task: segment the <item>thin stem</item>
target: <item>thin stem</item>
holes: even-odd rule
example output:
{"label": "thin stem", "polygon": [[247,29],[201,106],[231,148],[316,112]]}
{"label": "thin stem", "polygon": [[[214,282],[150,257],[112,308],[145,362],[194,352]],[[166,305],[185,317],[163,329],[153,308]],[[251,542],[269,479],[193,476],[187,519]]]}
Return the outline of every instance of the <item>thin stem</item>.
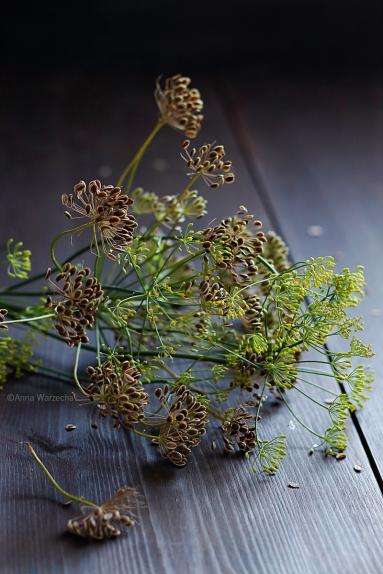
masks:
{"label": "thin stem", "polygon": [[142,145],[136,153],[132,160],[124,170],[117,182],[117,187],[122,187],[123,184],[128,175],[130,175],[127,187],[127,191],[130,191],[136,171],[141,160],[145,152],[148,148],[157,134],[160,130],[165,124],[164,120],[161,117]]}
{"label": "thin stem", "polygon": [[150,434],[144,433],[143,431],[139,431],[138,429],[131,428],[128,430],[130,430],[136,434],[143,437],[151,439],[157,439],[158,437],[158,436]]}
{"label": "thin stem", "polygon": [[54,487],[65,497],[69,499],[77,502],[86,506],[94,508],[99,508],[99,506],[93,502],[89,501],[84,498],[76,496],[64,490],[56,481],[48,470],[35,451],[30,443],[26,443],[27,448],[29,452],[37,463],[45,475]]}
{"label": "thin stem", "polygon": [[88,223],[81,225],[64,231],[60,233],[55,237],[51,243],[50,249],[51,259],[56,268],[61,269],[62,267],[58,261],[57,260],[55,254],[55,248],[58,241],[63,237],[69,234],[70,234],[81,231],[89,227],[91,223]]}
{"label": "thin stem", "polygon": [[42,316],[26,318],[3,321],[2,325],[9,324],[20,323],[24,323],[34,321],[36,321],[48,318],[55,316],[54,312],[49,314],[41,315]]}
{"label": "thin stem", "polygon": [[260,262],[268,268],[273,274],[278,275],[279,275],[279,273],[272,264],[271,265],[265,258],[260,255],[258,255],[257,258]]}
{"label": "thin stem", "polygon": [[279,392],[279,395],[282,400],[292,415],[302,427],[306,429],[307,431],[316,436],[322,440],[324,440],[324,437],[309,427],[299,418],[298,417],[291,408],[281,392]]}
{"label": "thin stem", "polygon": [[76,351],[75,361],[73,371],[73,375],[76,385],[80,391],[84,396],[88,396],[87,392],[85,391],[80,382],[78,376],[78,368],[79,360],[81,349],[82,344],[79,341]]}

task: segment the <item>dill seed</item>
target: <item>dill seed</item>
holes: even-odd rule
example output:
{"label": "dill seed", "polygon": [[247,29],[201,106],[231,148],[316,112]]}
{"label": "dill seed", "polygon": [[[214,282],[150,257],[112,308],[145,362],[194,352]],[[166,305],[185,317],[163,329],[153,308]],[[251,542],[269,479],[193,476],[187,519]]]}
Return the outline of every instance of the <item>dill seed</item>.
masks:
{"label": "dill seed", "polygon": [[287,486],[292,489],[297,489],[301,488],[302,485],[298,483],[294,482],[289,482]]}
{"label": "dill seed", "polygon": [[65,430],[69,432],[72,431],[76,430],[76,425],[72,424],[68,424],[65,426]]}
{"label": "dill seed", "polygon": [[354,468],[354,471],[358,473],[362,472],[363,468],[362,465],[358,464],[355,464],[353,468]]}
{"label": "dill seed", "polygon": [[335,457],[336,459],[336,460],[340,461],[345,459],[346,458],[346,454],[344,453],[337,453]]}

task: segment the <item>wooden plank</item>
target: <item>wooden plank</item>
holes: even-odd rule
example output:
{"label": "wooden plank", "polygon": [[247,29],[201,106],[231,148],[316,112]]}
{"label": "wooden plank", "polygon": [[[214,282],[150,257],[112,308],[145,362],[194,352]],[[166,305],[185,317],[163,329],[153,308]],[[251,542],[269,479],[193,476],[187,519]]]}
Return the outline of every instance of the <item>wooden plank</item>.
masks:
{"label": "wooden plank", "polygon": [[377,354],[372,363],[376,376],[376,383],[371,400],[358,415],[362,433],[366,438],[381,474],[383,470],[383,455],[382,451],[383,429],[379,407],[383,402],[383,390],[380,384],[383,374],[383,369],[379,351],[383,343],[382,319],[383,315],[383,272],[380,263],[383,240],[383,228],[381,221],[383,210],[383,98],[380,82],[371,80],[362,83],[306,88],[296,86],[275,90],[274,86],[239,88],[241,95],[236,107],[240,136],[253,169],[253,174],[266,195],[283,233],[292,249],[295,260],[320,255],[334,255],[339,266],[365,265],[368,288],[360,309],[365,319],[365,333],[363,338],[371,342]]}
{"label": "wooden plank", "polygon": [[[100,572],[171,573],[245,574],[250,572],[299,574],[352,571],[357,568],[362,574],[380,570],[380,540],[383,530],[382,500],[362,446],[353,427],[348,458],[342,462],[306,455],[312,439],[299,427],[289,433],[289,455],[275,478],[252,473],[243,458],[223,455],[218,430],[212,430],[185,469],[176,469],[161,459],[153,446],[111,429],[106,420],[97,430],[90,430],[91,410],[68,401],[8,400],[6,394],[1,397],[1,455],[2,500],[0,518],[5,527],[1,543],[0,562],[6,572]],[[6,190],[13,221],[5,220],[1,231],[5,236],[16,229],[36,253],[39,264],[46,263],[43,238],[63,227],[57,196],[78,179],[95,177],[93,169],[115,178],[126,156],[150,128],[153,106],[145,81],[114,90],[98,89],[108,85],[107,79],[71,77],[27,87],[29,111],[19,116],[24,100],[16,98],[20,85],[8,86],[7,112],[0,123],[13,152],[2,156],[1,188]],[[119,541],[103,544],[87,544],[61,534],[73,510],[61,507],[57,496],[28,456],[22,443],[30,439],[64,488],[100,502],[123,483],[139,486],[146,496],[147,508],[140,512],[140,524]],[[207,103],[206,135],[224,142],[237,167],[238,185],[223,192],[208,192],[212,199],[211,213],[220,218],[245,203],[264,219],[266,210],[251,181],[218,102],[209,89],[206,81],[202,81]],[[178,139],[168,129],[150,152],[148,172],[140,171],[140,180],[150,189],[174,194],[184,180],[182,164],[174,172],[166,167],[177,156]],[[39,392],[65,395],[73,389],[68,385],[38,377],[7,385],[7,393],[37,396]],[[280,404],[272,404],[261,425],[262,439],[288,432],[291,416]],[[297,393],[293,405],[311,427],[320,428],[324,423],[321,408],[308,414],[304,398]],[[68,360],[54,344],[46,350],[50,361],[63,365]],[[18,201],[25,201],[30,223],[22,225]],[[303,486],[295,491],[286,487],[291,480]],[[71,434],[63,429],[68,422],[78,426]],[[365,470],[360,474],[353,472],[353,464],[360,463]],[[217,450],[211,449],[211,441],[216,440]],[[44,109],[44,125],[38,121]]]}

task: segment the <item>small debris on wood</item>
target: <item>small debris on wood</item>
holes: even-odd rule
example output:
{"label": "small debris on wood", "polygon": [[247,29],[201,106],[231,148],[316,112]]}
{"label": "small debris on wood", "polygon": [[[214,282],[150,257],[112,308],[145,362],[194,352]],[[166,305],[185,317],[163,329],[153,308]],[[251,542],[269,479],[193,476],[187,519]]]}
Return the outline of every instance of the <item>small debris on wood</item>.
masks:
{"label": "small debris on wood", "polygon": [[91,425],[92,428],[94,429],[98,429],[98,424],[96,422],[92,422]]}
{"label": "small debris on wood", "polygon": [[65,430],[69,432],[72,431],[73,431],[77,428],[76,425],[72,424],[68,424],[65,426]]}
{"label": "small debris on wood", "polygon": [[211,450],[214,451],[216,450],[216,442],[213,440],[211,443]]}
{"label": "small debris on wood", "polygon": [[293,420],[290,420],[288,424],[289,429],[291,430],[295,430],[296,426]]}
{"label": "small debris on wood", "polygon": [[318,225],[312,225],[308,227],[307,230],[308,235],[312,236],[313,237],[318,237],[322,236],[324,231],[322,226]]}
{"label": "small debris on wood", "polygon": [[335,457],[337,461],[344,460],[346,458],[346,454],[344,453],[337,453]]}
{"label": "small debris on wood", "polygon": [[72,504],[72,500],[67,500],[63,502],[63,506],[65,506],[66,507],[71,505]]}
{"label": "small debris on wood", "polygon": [[301,488],[302,485],[298,483],[294,482],[289,482],[287,486],[292,489],[297,489]]}
{"label": "small debris on wood", "polygon": [[355,464],[353,468],[354,468],[354,471],[358,473],[362,472],[363,468],[362,465],[358,464]]}

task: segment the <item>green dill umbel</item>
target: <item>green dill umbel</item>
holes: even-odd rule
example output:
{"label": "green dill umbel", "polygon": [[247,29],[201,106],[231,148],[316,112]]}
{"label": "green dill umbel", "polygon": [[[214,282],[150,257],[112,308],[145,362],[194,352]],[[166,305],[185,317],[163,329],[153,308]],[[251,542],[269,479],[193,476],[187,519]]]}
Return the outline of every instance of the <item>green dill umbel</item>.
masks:
{"label": "green dill umbel", "polygon": [[[235,169],[221,142],[190,144],[201,132],[203,101],[189,79],[179,75],[157,82],[155,94],[159,115],[153,129],[116,182],[80,181],[61,198],[69,222],[52,241],[45,288],[40,291],[32,287],[46,272],[30,277],[30,252],[22,249],[22,243],[8,242],[3,269],[20,280],[0,292],[0,385],[9,374],[30,370],[33,339],[15,337],[14,324],[35,335],[39,333],[73,347],[73,371],[55,374],[73,384],[81,404],[95,405],[105,424],[123,428],[157,445],[158,455],[179,467],[193,461],[193,455],[213,425],[221,427],[221,450],[241,452],[252,468],[275,474],[286,451],[286,438],[277,427],[273,436],[265,436],[262,413],[271,396],[283,403],[287,417],[302,425],[312,436],[307,443],[331,455],[342,453],[347,447],[347,418],[365,402],[373,379],[366,362],[373,354],[370,346],[357,338],[363,322],[354,312],[363,296],[365,283],[362,268],[337,270],[331,256],[290,263],[286,244],[273,231],[263,230],[262,222],[252,213],[258,206],[241,206],[221,221],[207,226],[207,199],[210,193],[229,193],[235,178]],[[185,164],[185,186],[165,196],[140,188],[138,167],[143,163],[146,150],[168,125],[189,139],[180,142],[180,152]],[[297,394],[307,400],[306,415],[312,409],[323,409],[327,423],[314,429],[294,407]],[[82,350],[94,352],[86,373],[78,372]],[[67,246],[67,260],[59,261],[55,251],[58,242]],[[75,251],[77,235],[88,236],[88,247]],[[85,531],[92,520],[83,517],[73,529]],[[343,339],[342,351],[335,352],[335,338]],[[85,252],[94,261],[86,268],[82,263]],[[35,364],[34,371],[47,374],[47,367]]]}

